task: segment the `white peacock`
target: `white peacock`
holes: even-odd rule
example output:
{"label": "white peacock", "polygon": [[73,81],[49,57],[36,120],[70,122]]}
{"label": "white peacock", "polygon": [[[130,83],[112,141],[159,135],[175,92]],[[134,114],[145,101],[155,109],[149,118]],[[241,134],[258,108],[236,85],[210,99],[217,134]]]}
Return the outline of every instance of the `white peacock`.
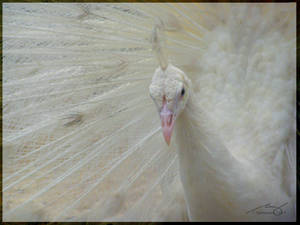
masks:
{"label": "white peacock", "polygon": [[178,4],[103,4],[30,4],[4,3],[3,9],[3,221],[254,221],[294,221],[296,213],[296,108],[296,4],[203,4],[199,3]]}

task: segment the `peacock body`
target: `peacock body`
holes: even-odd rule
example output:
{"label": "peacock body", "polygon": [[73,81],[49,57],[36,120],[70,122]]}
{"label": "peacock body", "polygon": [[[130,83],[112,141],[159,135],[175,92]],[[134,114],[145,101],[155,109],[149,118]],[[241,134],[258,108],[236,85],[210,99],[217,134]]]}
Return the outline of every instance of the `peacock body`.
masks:
{"label": "peacock body", "polygon": [[[161,4],[52,4],[17,4],[5,3],[3,9],[3,221],[210,221],[294,221],[296,213],[296,108],[296,3],[276,4]],[[152,74],[161,73],[165,77],[169,70],[171,75],[182,72],[190,81],[186,92],[191,94],[177,119],[170,147],[164,143],[161,128],[161,122],[148,91],[151,83],[158,82]],[[257,206],[265,213],[258,213]],[[163,104],[159,98],[157,105]]]}

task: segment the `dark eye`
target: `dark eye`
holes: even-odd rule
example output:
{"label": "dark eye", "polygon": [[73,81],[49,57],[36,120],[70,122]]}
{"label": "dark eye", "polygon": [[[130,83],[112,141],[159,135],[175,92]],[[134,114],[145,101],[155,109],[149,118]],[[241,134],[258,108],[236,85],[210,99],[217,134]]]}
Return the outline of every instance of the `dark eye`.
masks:
{"label": "dark eye", "polygon": [[185,89],[183,87],[181,91],[181,96],[184,96],[185,92]]}

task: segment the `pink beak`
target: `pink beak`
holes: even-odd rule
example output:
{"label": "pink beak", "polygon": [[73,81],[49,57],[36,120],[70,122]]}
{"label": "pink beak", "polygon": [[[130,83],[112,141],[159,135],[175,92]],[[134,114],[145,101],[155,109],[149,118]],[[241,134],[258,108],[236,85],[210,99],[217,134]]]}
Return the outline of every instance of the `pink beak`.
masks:
{"label": "pink beak", "polygon": [[162,128],[163,132],[164,138],[167,144],[170,145],[170,142],[172,133],[174,126],[175,119],[173,115],[173,112],[168,109],[167,106],[167,102],[165,98],[163,100],[163,105],[160,113],[161,123]]}

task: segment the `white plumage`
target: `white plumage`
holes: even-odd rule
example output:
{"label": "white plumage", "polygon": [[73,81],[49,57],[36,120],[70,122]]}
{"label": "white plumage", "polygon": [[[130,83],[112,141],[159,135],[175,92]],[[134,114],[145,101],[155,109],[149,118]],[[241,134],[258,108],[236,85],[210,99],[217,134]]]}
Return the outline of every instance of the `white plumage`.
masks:
{"label": "white plumage", "polygon": [[[189,220],[208,221],[294,221],[296,216],[296,115],[296,4],[103,4],[3,4],[3,221],[184,221]],[[151,101],[148,88],[151,83],[156,85],[150,91],[159,109],[163,103],[162,95],[166,92],[171,101],[182,87],[180,77],[192,80],[185,83],[186,93],[175,123],[175,134],[169,147],[164,143],[157,109]],[[161,81],[152,76],[159,64],[167,72],[173,65],[183,71],[169,73],[170,82]],[[153,54],[152,47],[158,55]]]}

